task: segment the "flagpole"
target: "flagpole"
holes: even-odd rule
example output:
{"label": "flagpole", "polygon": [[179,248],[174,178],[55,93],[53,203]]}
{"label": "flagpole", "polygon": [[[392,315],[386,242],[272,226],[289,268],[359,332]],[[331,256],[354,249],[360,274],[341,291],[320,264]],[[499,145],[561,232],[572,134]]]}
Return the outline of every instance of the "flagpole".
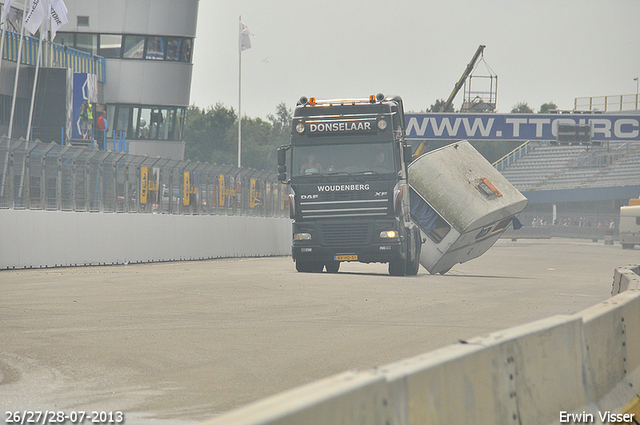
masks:
{"label": "flagpole", "polygon": [[[4,47],[6,35],[6,24],[6,20],[0,23],[0,74],[1,76],[1,71],[4,53]],[[6,8],[6,2],[5,4],[4,8],[5,6]]]}
{"label": "flagpole", "polygon": [[29,9],[27,8],[25,2],[25,9],[23,15],[20,37],[17,60],[16,69],[11,110],[9,126],[8,130],[8,134],[9,144],[12,136],[13,123],[15,112],[15,107],[16,101],[20,67],[22,59],[22,52],[25,28],[24,27]]}
{"label": "flagpole", "polygon": [[47,31],[47,24],[48,22],[50,27],[50,13],[49,0],[45,0],[44,4],[45,8],[45,18],[42,23],[40,29],[40,33],[37,56],[36,61],[36,65],[31,99],[30,108],[27,127],[27,141],[31,141],[31,127],[35,100],[36,90],[39,72],[41,55],[42,55],[42,44],[43,32]]}
{"label": "flagpole", "polygon": [[[242,50],[240,46],[239,47],[239,86],[239,90],[238,113],[238,168],[241,168],[241,120],[242,118],[241,111],[241,62]],[[239,16],[239,23],[241,20],[241,16]]]}
{"label": "flagpole", "polygon": [[4,53],[4,47],[6,35],[6,26],[7,28],[6,21],[8,20],[13,0],[5,0],[3,7],[2,14],[2,19],[0,19],[0,74],[1,76],[1,71]]}

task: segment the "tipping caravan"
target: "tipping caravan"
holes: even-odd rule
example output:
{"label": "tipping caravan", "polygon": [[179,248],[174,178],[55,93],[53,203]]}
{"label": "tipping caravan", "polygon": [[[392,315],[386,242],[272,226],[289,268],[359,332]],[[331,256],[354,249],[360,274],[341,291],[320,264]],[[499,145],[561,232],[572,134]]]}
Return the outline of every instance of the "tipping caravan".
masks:
{"label": "tipping caravan", "polygon": [[516,229],[521,226],[516,216],[526,208],[528,200],[467,141],[460,141],[422,155],[408,166],[412,220],[420,227],[423,240],[420,257],[420,264],[432,274],[438,273],[444,274],[456,264],[465,262],[481,255],[489,249],[512,223]]}

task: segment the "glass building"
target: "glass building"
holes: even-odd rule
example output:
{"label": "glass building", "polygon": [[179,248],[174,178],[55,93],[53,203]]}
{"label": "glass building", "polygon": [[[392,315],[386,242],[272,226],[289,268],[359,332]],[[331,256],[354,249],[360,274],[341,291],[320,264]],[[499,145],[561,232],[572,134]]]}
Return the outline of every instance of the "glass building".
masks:
{"label": "glass building", "polygon": [[106,106],[107,118],[110,127],[108,136],[113,138],[113,131],[124,136],[128,142],[129,153],[182,160],[184,156],[183,134],[192,76],[192,60],[198,8],[198,0],[65,0],[69,22],[58,31],[54,43],[73,48],[90,54],[104,57],[106,64],[105,81],[100,86],[98,104]]}

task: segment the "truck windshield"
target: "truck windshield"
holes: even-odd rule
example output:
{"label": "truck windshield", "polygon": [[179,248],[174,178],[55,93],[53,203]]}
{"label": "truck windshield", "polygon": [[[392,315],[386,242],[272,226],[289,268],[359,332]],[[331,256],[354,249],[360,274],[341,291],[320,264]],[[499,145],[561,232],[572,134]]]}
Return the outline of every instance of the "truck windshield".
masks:
{"label": "truck windshield", "polygon": [[383,143],[360,143],[294,146],[292,150],[293,162],[292,176],[311,175],[317,174],[364,173],[370,172],[380,174],[396,173],[395,162],[392,143],[385,142]]}

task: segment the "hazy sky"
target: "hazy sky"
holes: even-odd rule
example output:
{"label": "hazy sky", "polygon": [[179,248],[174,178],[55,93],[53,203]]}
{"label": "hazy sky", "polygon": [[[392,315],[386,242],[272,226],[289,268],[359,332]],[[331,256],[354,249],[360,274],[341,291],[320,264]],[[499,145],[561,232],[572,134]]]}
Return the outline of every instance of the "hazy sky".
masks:
{"label": "hazy sky", "polygon": [[[527,102],[536,112],[543,103],[553,102],[561,109],[572,109],[576,97],[635,94],[637,85],[633,79],[640,76],[640,0],[490,0],[454,0],[438,1],[414,0],[379,2],[360,0],[325,0],[321,2],[302,0],[200,0],[190,103],[204,108],[219,103],[238,110],[238,16],[252,31],[252,48],[242,53],[242,115],[265,118],[282,101],[291,109],[301,95],[323,98],[361,98],[378,92],[402,95],[406,111],[422,111],[439,99],[447,98],[480,44],[485,44],[484,59],[498,77],[497,112],[508,112],[519,102]],[[462,90],[453,104],[459,110]],[[488,75],[483,64],[476,75]]]}

